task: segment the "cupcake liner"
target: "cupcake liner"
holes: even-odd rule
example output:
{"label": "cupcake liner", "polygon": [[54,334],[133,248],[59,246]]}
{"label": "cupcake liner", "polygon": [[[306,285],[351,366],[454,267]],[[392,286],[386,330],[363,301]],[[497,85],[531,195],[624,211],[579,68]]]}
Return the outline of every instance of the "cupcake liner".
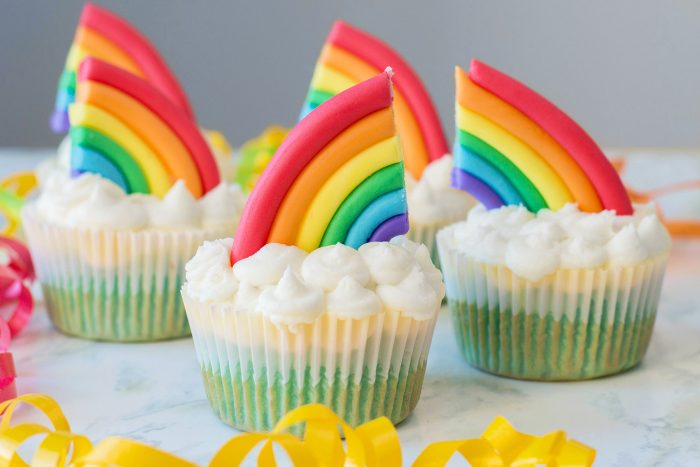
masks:
{"label": "cupcake liner", "polygon": [[321,403],[331,408],[351,425],[356,426],[380,416],[387,416],[394,423],[399,423],[411,413],[417,403],[421,391],[429,347],[437,316],[423,322],[389,311],[361,319],[341,319],[327,312],[310,324],[292,325],[275,324],[261,314],[234,311],[231,305],[202,303],[189,298],[184,290],[183,295],[208,398],[214,411],[225,423],[245,431],[270,431],[281,417],[294,408],[307,403]]}
{"label": "cupcake liner", "polygon": [[184,280],[184,266],[203,241],[218,238],[231,233],[228,229],[195,229],[188,231],[145,230],[139,231],[114,231],[92,228],[74,228],[59,226],[41,220],[30,206],[23,210],[23,224],[43,291],[49,315],[55,327],[64,333],[88,339],[116,341],[149,341],[189,336],[189,329],[179,292]]}
{"label": "cupcake liner", "polygon": [[668,255],[661,255],[631,267],[605,267],[590,269],[560,270],[535,283],[515,275],[506,267],[477,261],[447,245],[439,233],[438,243],[445,279],[448,302],[459,347],[466,360],[473,366],[495,374],[517,378],[539,380],[574,380],[594,378],[617,373],[638,365],[648,348],[655,318]]}

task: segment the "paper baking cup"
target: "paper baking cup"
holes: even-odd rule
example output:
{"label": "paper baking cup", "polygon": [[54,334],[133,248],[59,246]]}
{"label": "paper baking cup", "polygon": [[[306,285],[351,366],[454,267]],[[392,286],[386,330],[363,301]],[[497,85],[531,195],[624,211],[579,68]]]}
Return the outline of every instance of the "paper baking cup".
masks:
{"label": "paper baking cup", "polygon": [[419,321],[396,312],[385,312],[362,319],[340,319],[327,312],[312,323],[292,326],[274,324],[260,313],[235,312],[230,305],[215,305],[202,303],[189,298],[184,290],[183,295],[208,399],[214,411],[226,423],[244,431],[269,431],[283,415],[302,404],[321,403],[331,408],[351,425],[356,426],[380,416],[386,416],[394,423],[399,423],[412,412],[419,398],[423,382],[427,358],[436,318]]}
{"label": "paper baking cup", "polygon": [[31,206],[23,210],[23,223],[49,314],[54,326],[64,333],[88,339],[115,341],[150,341],[189,336],[189,329],[179,292],[184,280],[184,266],[203,241],[232,235],[228,229],[196,229],[189,231],[113,231],[91,228],[73,228],[58,226],[41,221]]}
{"label": "paper baking cup", "polygon": [[407,236],[411,241],[425,245],[430,253],[431,259],[434,265],[438,268],[440,268],[439,256],[437,248],[436,236],[437,230],[443,226],[441,225],[423,225],[411,224]]}
{"label": "paper baking cup", "polygon": [[579,380],[614,374],[633,367],[641,361],[648,347],[655,319],[667,258],[666,254],[631,267],[609,267],[590,269],[560,270],[536,283],[514,275],[507,267],[487,264],[475,260],[447,245],[443,233],[438,233],[438,244],[446,285],[446,293],[459,348],[466,359],[473,366],[498,375],[535,380]]}

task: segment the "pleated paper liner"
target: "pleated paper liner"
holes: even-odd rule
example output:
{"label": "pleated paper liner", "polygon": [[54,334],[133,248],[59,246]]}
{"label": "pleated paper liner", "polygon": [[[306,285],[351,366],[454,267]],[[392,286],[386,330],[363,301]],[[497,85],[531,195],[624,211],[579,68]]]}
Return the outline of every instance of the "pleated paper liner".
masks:
{"label": "pleated paper liner", "polygon": [[362,319],[341,319],[327,312],[310,324],[294,325],[274,324],[261,314],[234,311],[230,305],[201,303],[190,298],[184,289],[183,295],[208,398],[214,411],[225,423],[246,431],[269,431],[282,416],[293,408],[309,403],[322,403],[338,413],[353,427],[380,416],[387,416],[395,424],[406,418],[414,409],[420,396],[430,344],[437,316],[421,321],[388,311]]}
{"label": "pleated paper liner", "polygon": [[536,283],[517,276],[504,266],[496,266],[477,261],[449,246],[439,232],[438,241],[450,311],[460,351],[469,363],[477,368],[499,375],[530,380],[583,380],[617,373],[636,366],[645,355],[651,337],[668,255],[663,254],[632,267],[603,267],[591,269],[560,270]]}
{"label": "pleated paper liner", "polygon": [[232,234],[230,228],[175,230],[114,231],[95,228],[73,228],[54,225],[40,219],[32,206],[23,209],[23,224],[42,287],[49,315],[55,327],[66,334],[89,339],[113,341],[152,341],[189,336],[189,328],[179,292],[184,280],[184,265],[194,254],[201,242]]}

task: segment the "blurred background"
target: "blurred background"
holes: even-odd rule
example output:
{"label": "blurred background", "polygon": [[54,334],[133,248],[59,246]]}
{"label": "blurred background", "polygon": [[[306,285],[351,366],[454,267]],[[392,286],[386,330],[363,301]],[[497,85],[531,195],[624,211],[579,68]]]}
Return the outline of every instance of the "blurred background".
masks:
{"label": "blurred background", "polygon": [[[553,0],[518,2],[394,0],[194,1],[178,0],[120,1],[100,0],[100,4],[124,16],[152,40],[176,73],[190,97],[202,126],[219,129],[236,145],[253,136],[270,123],[293,124],[301,108],[316,59],[333,19],[342,18],[384,39],[407,58],[423,78],[440,111],[450,140],[453,133],[453,67],[457,64],[466,67],[474,56],[515,76],[554,101],[574,117],[604,146],[700,146],[700,2],[693,0],[642,1],[638,0],[595,0],[572,2]],[[60,139],[47,129],[55,88],[83,2],[76,0],[30,2],[3,0],[0,22],[0,146],[55,146]]]}

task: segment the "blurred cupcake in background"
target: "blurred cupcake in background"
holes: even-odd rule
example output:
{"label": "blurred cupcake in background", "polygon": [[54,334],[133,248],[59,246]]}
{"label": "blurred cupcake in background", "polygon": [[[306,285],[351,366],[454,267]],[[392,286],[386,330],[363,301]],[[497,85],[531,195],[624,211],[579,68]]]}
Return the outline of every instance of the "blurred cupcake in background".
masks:
{"label": "blurred cupcake in background", "polygon": [[184,265],[202,241],[233,233],[245,198],[239,187],[223,182],[215,152],[230,152],[215,133],[205,140],[184,92],[158,52],[134,27],[110,12],[88,2],[84,8],[59,84],[55,108],[51,121],[54,131],[70,133],[60,145],[57,160],[38,170],[43,186],[38,199],[27,204],[22,211],[23,223],[51,319],[61,332],[90,339],[121,341],[146,341],[186,336],[190,333],[178,290],[184,281]]}
{"label": "blurred cupcake in background", "polygon": [[236,182],[247,193],[251,191],[260,176],[271,160],[274,154],[283,141],[290,129],[280,126],[274,125],[267,128],[259,135],[243,144],[239,150],[236,159],[236,166],[232,180]]}
{"label": "blurred cupcake in background", "polygon": [[464,219],[471,208],[476,205],[476,201],[466,192],[452,187],[451,180],[451,175],[453,160],[452,156],[448,154],[430,163],[423,172],[420,180],[416,181],[407,171],[406,176],[406,183],[410,222],[409,238],[416,242],[425,244],[430,252],[433,263],[439,266],[439,257],[437,248],[436,235],[439,229],[453,223]]}
{"label": "blurred cupcake in background", "polygon": [[471,210],[466,221],[448,226],[438,233],[438,246],[452,319],[461,353],[472,366],[500,375],[533,380],[578,380],[614,374],[633,367],[642,360],[652,335],[671,240],[652,205],[632,205],[617,172],[591,138],[573,120],[541,96],[504,74],[474,59],[469,74],[457,68],[457,136],[453,177],[454,185],[471,193],[483,204]]}

